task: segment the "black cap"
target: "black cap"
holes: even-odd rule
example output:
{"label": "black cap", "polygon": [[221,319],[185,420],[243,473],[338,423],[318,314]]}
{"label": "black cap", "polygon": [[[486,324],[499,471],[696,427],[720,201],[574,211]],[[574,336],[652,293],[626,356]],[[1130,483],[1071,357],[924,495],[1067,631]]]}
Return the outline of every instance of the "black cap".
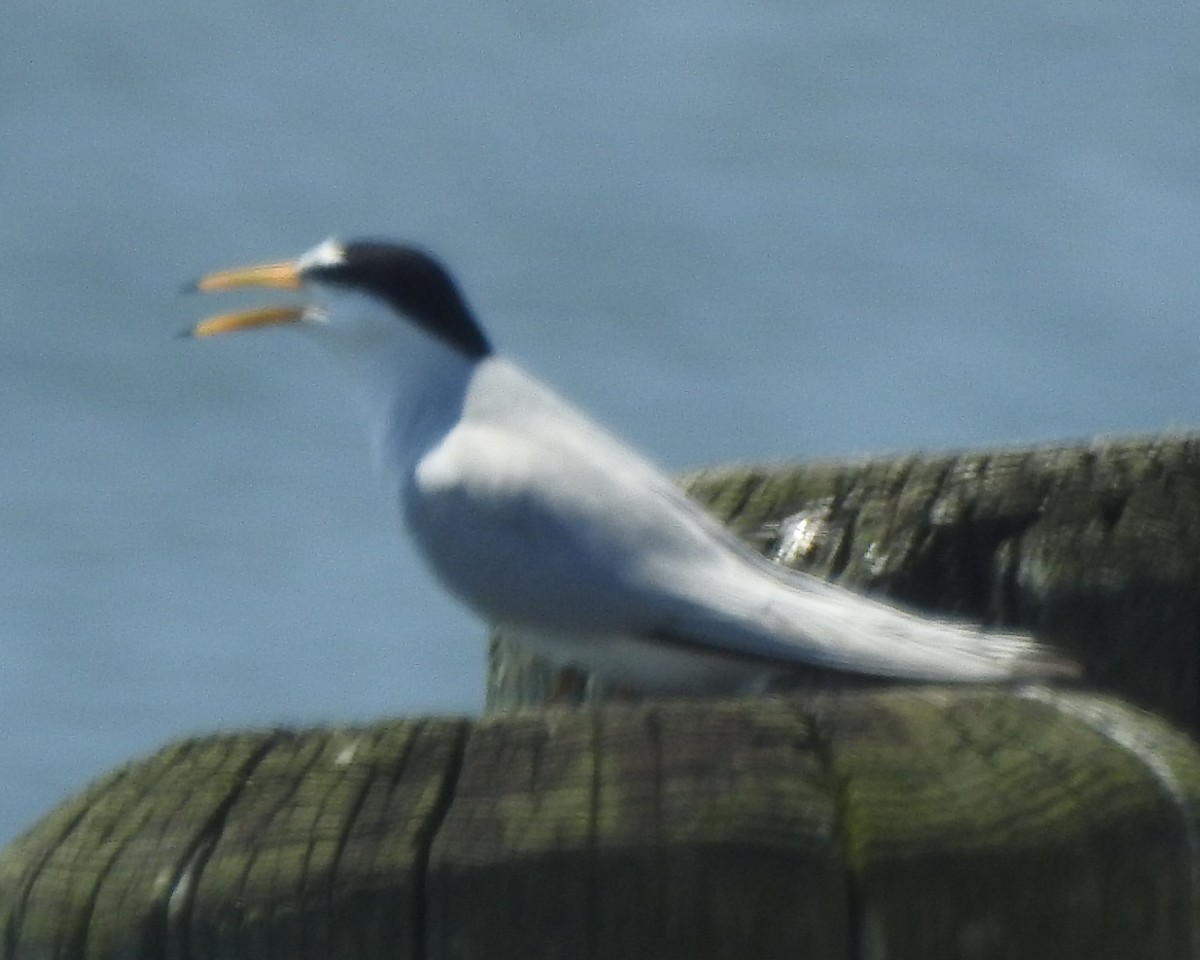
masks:
{"label": "black cap", "polygon": [[451,276],[438,260],[419,248],[384,241],[358,240],[341,244],[342,257],[336,262],[312,264],[304,269],[305,276],[323,283],[361,290],[383,300],[414,323],[472,358],[482,358],[492,352],[492,346],[476,321]]}

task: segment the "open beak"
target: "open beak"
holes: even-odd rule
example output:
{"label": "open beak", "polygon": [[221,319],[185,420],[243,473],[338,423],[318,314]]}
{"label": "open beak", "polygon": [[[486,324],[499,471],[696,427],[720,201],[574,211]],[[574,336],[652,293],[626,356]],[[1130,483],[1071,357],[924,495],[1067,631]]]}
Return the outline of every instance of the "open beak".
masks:
{"label": "open beak", "polygon": [[[186,289],[204,292],[215,292],[247,287],[261,287],[281,289],[301,289],[304,283],[296,261],[286,261],[220,271],[202,277]],[[211,336],[259,327],[302,321],[310,308],[303,306],[272,306],[226,313],[205,319],[188,331],[188,335],[195,337]]]}

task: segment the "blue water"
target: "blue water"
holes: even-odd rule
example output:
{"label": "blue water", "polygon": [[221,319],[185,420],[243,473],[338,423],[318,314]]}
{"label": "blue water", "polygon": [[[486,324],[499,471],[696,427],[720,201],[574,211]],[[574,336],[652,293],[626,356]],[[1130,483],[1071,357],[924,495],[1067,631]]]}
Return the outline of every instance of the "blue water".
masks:
{"label": "blue water", "polygon": [[300,252],[327,235],[385,234],[425,243],[449,260],[498,344],[670,466],[1004,444],[1160,429],[1199,423],[1200,115],[1200,7],[1174,3],[783,4],[775,0],[622,0],[578,6],[464,0],[342,6],[267,2],[47,4],[8,0],[0,40],[0,450],[0,841],[103,770],[177,736],[223,727],[366,719],[377,715],[479,710],[485,631],[440,594],[409,551],[373,478],[338,376],[305,342],[279,331],[201,343],[171,339],[213,305],[174,295],[179,283],[207,269]]}

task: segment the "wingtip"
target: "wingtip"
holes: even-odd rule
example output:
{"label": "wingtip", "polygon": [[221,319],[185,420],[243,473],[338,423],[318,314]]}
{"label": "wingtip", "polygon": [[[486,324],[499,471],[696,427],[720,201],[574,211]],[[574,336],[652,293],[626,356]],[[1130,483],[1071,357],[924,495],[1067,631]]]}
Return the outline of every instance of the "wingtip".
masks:
{"label": "wingtip", "polygon": [[1040,646],[1036,651],[1036,655],[1029,658],[1015,671],[1017,678],[1025,680],[1037,678],[1047,680],[1080,681],[1085,678],[1084,668],[1077,660],[1057,650]]}

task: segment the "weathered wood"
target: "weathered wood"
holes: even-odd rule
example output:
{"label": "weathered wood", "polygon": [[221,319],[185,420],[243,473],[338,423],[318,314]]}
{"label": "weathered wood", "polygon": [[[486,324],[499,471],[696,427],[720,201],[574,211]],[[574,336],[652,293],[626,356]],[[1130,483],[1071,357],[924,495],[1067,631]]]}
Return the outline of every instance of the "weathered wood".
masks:
{"label": "weathered wood", "polygon": [[[746,701],[609,704],[598,710],[510,710],[512,703],[540,701],[554,677],[502,652],[492,660],[491,704],[506,711],[481,722],[458,719],[395,720],[364,727],[229,734],[181,742],[114,772],[58,808],[0,853],[0,960],[270,957],[406,958],[670,957],[1156,958],[1200,956],[1200,753],[1184,734],[1107,696],[1041,687],[841,689]],[[1196,729],[1197,566],[1200,558],[1200,438],[1187,436],[1040,450],[874,461],[846,466],[708,471],[691,477],[693,492],[779,559],[923,606],[995,623],[1024,625],[1082,658],[1092,679]]]}
{"label": "weathered wood", "polygon": [[0,854],[0,958],[229,958],[233,957],[626,958],[861,957],[1164,958],[1196,955],[1200,755],[1190,741],[1149,716],[1104,699],[1034,688],[1013,694],[945,688],[708,703],[686,701],[521,714],[474,723],[463,720],[388,721],[360,728],[271,731],[185,741],[119,770],[62,806]]}
{"label": "weathered wood", "polygon": [[[782,562],[860,589],[893,597],[915,607],[975,621],[1023,628],[1073,654],[1085,665],[1088,685],[1114,691],[1196,732],[1200,724],[1200,435],[1181,434],[1038,448],[872,459],[856,463],[723,468],[698,472],[684,479],[689,491],[750,542]],[[505,638],[494,638],[490,654],[488,711],[543,703],[553,690],[560,701],[604,702],[611,694],[602,683],[580,684],[565,698],[555,672],[531,660]]]}

